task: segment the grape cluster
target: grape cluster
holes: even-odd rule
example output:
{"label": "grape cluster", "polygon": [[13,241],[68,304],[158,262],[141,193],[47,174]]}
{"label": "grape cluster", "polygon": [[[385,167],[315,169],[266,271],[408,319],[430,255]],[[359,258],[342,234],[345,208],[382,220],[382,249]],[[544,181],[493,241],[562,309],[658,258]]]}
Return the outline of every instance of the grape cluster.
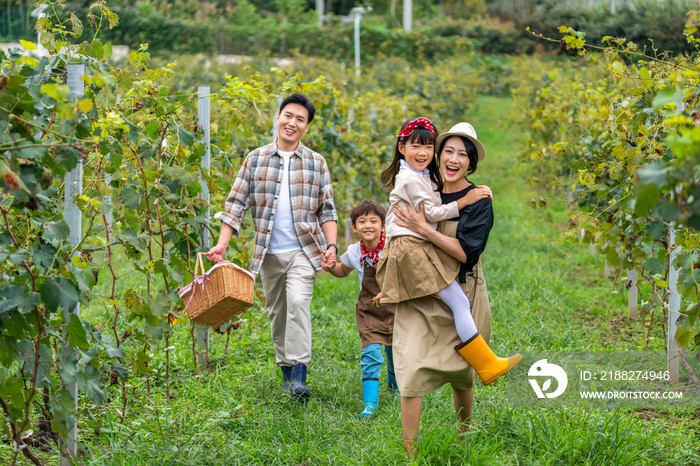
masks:
{"label": "grape cluster", "polygon": [[50,421],[46,421],[43,417],[39,417],[38,427],[37,440],[40,446],[39,449],[44,452],[50,452],[52,448],[51,446],[54,442],[54,434],[52,430]]}

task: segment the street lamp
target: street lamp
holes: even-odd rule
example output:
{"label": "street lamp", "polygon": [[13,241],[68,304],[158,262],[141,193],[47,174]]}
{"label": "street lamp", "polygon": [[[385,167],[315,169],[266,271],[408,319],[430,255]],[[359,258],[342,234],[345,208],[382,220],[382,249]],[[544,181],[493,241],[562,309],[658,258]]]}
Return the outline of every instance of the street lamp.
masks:
{"label": "street lamp", "polygon": [[356,75],[360,77],[360,23],[363,17],[366,12],[372,11],[372,7],[366,6],[368,7],[356,7],[351,10],[349,15],[341,21],[344,25],[347,22],[354,21],[355,53],[355,61]]}

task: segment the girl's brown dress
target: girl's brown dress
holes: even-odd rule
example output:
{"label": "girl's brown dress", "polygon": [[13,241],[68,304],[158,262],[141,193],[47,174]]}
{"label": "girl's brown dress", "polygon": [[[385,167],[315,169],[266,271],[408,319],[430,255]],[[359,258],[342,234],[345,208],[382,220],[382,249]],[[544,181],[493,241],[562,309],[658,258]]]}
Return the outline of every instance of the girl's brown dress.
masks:
{"label": "girl's brown dress", "polygon": [[[454,324],[454,319],[450,308],[441,301],[431,296],[424,296],[419,298],[399,301],[397,305],[394,325],[393,344],[394,365],[397,382],[401,395],[409,397],[425,396],[447,383],[460,390],[469,390],[473,388],[476,375],[474,371],[461,355],[451,348],[461,343]],[[480,258],[473,271],[461,286],[470,302],[472,315],[478,330],[488,344],[491,331],[491,315],[486,285],[483,275]],[[453,221],[439,222],[438,231],[450,237],[455,237],[458,221]]]}

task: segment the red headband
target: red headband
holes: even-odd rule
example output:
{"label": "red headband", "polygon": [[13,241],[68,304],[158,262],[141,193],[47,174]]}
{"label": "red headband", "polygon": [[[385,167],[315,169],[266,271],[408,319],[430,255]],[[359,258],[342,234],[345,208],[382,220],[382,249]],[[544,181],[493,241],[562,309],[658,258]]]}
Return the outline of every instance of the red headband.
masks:
{"label": "red headband", "polygon": [[437,137],[437,133],[435,128],[430,120],[426,118],[421,117],[413,120],[408,123],[405,128],[398,133],[397,136],[399,138],[399,142],[403,142],[416,128],[421,127],[425,128],[431,131],[434,137]]}

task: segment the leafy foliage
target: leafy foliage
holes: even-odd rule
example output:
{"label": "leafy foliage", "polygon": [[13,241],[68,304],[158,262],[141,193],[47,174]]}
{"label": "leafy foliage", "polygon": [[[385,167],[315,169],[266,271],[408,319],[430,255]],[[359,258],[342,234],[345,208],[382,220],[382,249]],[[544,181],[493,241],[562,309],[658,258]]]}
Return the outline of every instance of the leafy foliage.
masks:
{"label": "leafy foliage", "polygon": [[[698,301],[699,258],[698,233],[700,215],[697,186],[698,154],[700,135],[696,88],[700,77],[700,61],[694,56],[669,59],[667,54],[660,52],[650,55],[638,52],[637,45],[626,40],[609,37],[603,39],[607,45],[597,53],[586,43],[586,34],[563,26],[560,31],[566,34],[561,41],[562,47],[573,50],[584,57],[590,66],[577,70],[572,67],[564,67],[548,72],[543,87],[526,84],[519,90],[531,128],[531,140],[525,157],[535,162],[539,174],[532,182],[563,190],[570,197],[571,225],[567,236],[575,241],[582,237],[604,255],[610,265],[626,270],[636,269],[653,286],[648,302],[644,303],[643,315],[651,315],[650,327],[656,310],[663,318],[667,317],[672,267],[678,271],[678,290],[685,306]],[[675,337],[680,347],[700,344],[696,316],[687,310]]]}
{"label": "leafy foliage", "polygon": [[[482,82],[467,61],[450,59],[428,68],[415,67],[406,59],[376,64],[376,77],[356,79],[353,69],[343,70],[334,62],[311,60],[292,73],[281,70],[246,71],[232,75],[207,75],[220,83],[211,95],[211,170],[200,167],[206,151],[196,112],[199,98],[191,74],[187,83],[175,79],[176,61],[151,68],[148,44],[137,47],[121,67],[110,66],[111,45],[94,38],[97,31],[119,25],[121,21],[102,1],[91,5],[85,24],[75,15],[61,10],[62,0],[51,1],[52,14],[39,22],[41,42],[51,56],[39,59],[23,55],[24,50],[0,50],[2,70],[0,96],[0,291],[0,399],[17,451],[31,458],[33,453],[20,437],[38,411],[51,423],[51,430],[65,439],[76,421],[75,400],[63,384],[75,383],[93,406],[109,402],[111,385],[121,390],[121,420],[130,404],[125,382],[130,378],[144,378],[149,393],[157,348],[171,348],[171,339],[185,316],[176,290],[192,280],[191,259],[203,248],[205,231],[211,238],[218,233],[207,217],[208,207],[222,205],[246,152],[270,142],[270,124],[277,110],[277,96],[301,91],[313,99],[318,115],[303,143],[327,157],[333,178],[336,202],[342,216],[358,199],[387,197],[375,179],[390,158],[396,131],[406,117],[421,114],[450,121],[465,112]],[[83,192],[68,199],[82,212],[82,231],[73,231],[64,218],[66,177],[73,170],[82,171]],[[250,266],[251,228],[245,228],[239,242],[233,241],[231,259],[244,267]],[[66,82],[70,63],[84,64],[83,95],[74,95]],[[109,322],[90,322],[80,317],[79,307],[108,311]],[[89,29],[96,31],[87,42],[72,43]],[[167,351],[163,382],[168,388],[169,360]],[[203,195],[203,182],[209,187],[210,203]],[[198,370],[193,339],[192,364]],[[194,325],[185,331],[194,339]],[[24,42],[25,50],[38,45]]]}

